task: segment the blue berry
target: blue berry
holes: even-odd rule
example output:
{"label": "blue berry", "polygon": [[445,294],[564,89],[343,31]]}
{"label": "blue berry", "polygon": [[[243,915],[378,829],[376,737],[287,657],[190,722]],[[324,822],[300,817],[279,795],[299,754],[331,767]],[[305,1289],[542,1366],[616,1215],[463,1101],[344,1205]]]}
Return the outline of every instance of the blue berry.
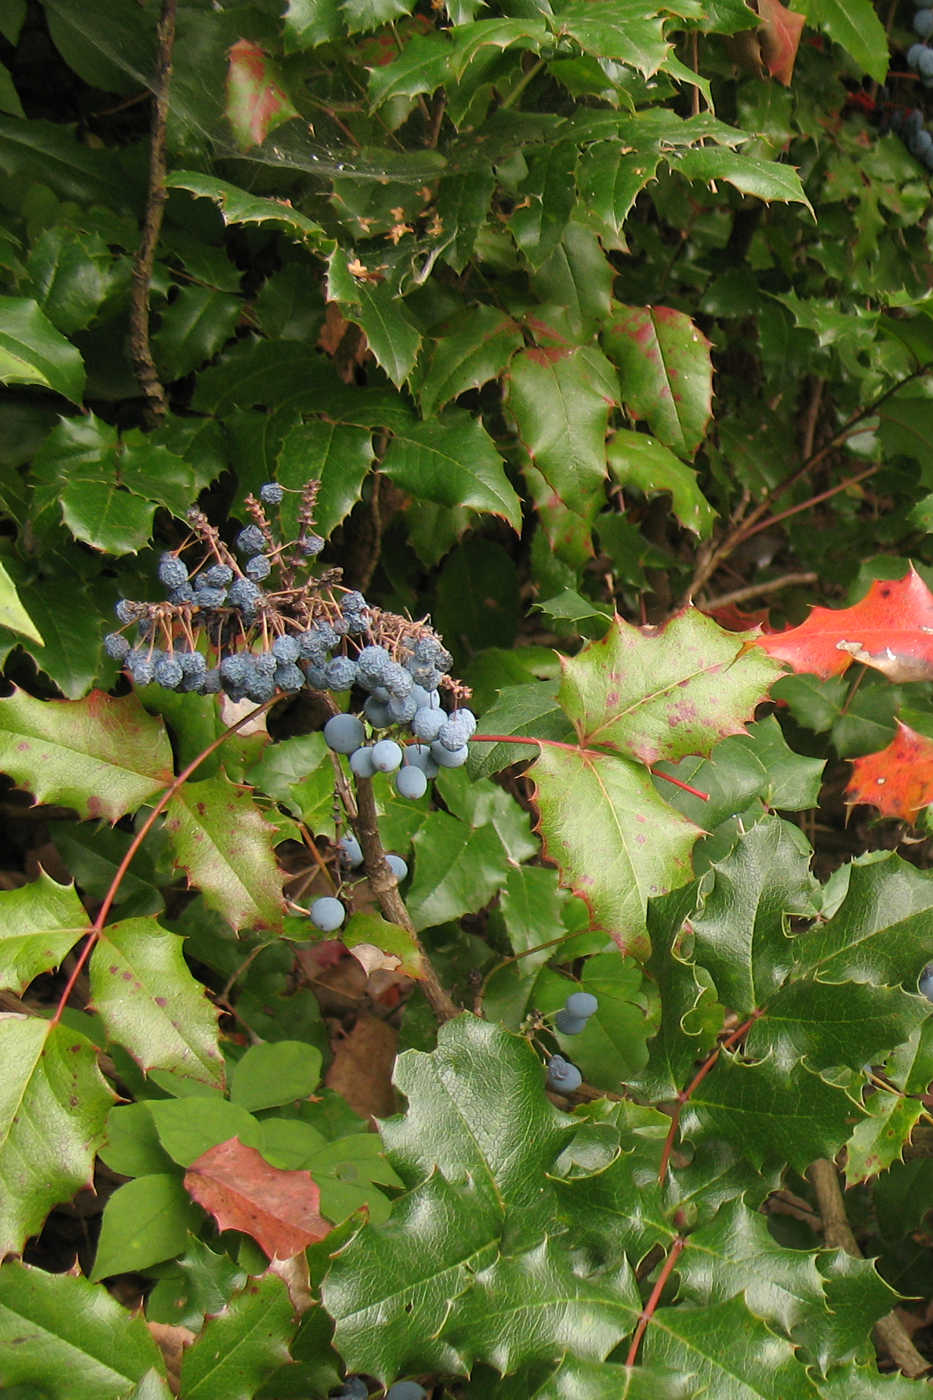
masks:
{"label": "blue berry", "polygon": [[380,741],[373,746],[372,755],[372,760],[375,770],[387,773],[396,771],[401,765],[403,755],[401,747],[394,740],[386,739]]}
{"label": "blue berry", "polygon": [[317,899],[310,908],[310,920],[321,932],[332,932],[341,927],[344,921],[346,912],[341,902],[336,898],[328,896]]}
{"label": "blue berry", "polygon": [[339,656],[329,662],[326,667],[326,671],[328,682],[328,688],[337,692],[350,689],[355,682],[357,669],[356,662],[347,657]]}
{"label": "blue berry", "polygon": [[275,686],[279,689],[292,693],[300,691],[305,686],[305,675],[297,665],[292,662],[279,662],[275,669],[273,678]]}
{"label": "blue berry", "polygon": [[365,735],[363,724],[356,716],[348,714],[339,714],[331,717],[324,726],[325,741],[333,751],[349,755],[359,748],[363,742]]}
{"label": "blue berry", "polygon": [[431,754],[435,761],[440,767],[449,768],[459,767],[466,763],[469,756],[469,747],[466,743],[460,748],[451,750],[438,740],[431,744]]}
{"label": "blue berry", "polygon": [[411,744],[406,746],[403,759],[403,766],[415,767],[423,771],[428,779],[432,779],[437,776],[439,769],[431,754],[430,746],[424,744]]}
{"label": "blue berry", "polygon": [[920,8],[915,11],[913,19],[913,27],[920,39],[928,39],[933,33],[933,9],[927,8]]}
{"label": "blue berry", "polygon": [[169,552],[162,555],[158,569],[158,578],[167,588],[172,589],[178,588],[188,580],[188,571],[184,562]]}
{"label": "blue berry", "polygon": [[119,599],[115,606],[115,614],[120,622],[126,624],[138,619],[142,616],[144,610],[143,606],[136,602],[126,599]]}
{"label": "blue berry", "polygon": [[259,497],[262,502],[266,504],[277,505],[284,499],[284,488],[276,482],[267,482],[261,486],[259,493]]}
{"label": "blue berry", "polygon": [[420,1384],[412,1381],[400,1381],[393,1384],[386,1393],[386,1400],[426,1400],[427,1392]]}
{"label": "blue berry", "polygon": [[557,1031],[566,1036],[574,1036],[582,1033],[586,1026],[587,1022],[586,1018],[580,1017],[575,1017],[568,1013],[566,1009],[562,1009],[556,1014],[554,1023]]}
{"label": "blue berry", "polygon": [[387,853],[385,858],[388,865],[398,882],[400,882],[406,878],[408,874],[408,867],[403,858],[393,853]]}
{"label": "blue berry", "polygon": [[392,721],[387,704],[370,695],[364,703],[363,709],[367,719],[374,728],[379,729],[388,727]]}
{"label": "blue berry", "polygon": [[200,608],[208,611],[223,607],[227,600],[226,590],[219,588],[212,588],[208,586],[202,586],[194,590],[191,601]]}
{"label": "blue berry", "polygon": [[392,664],[390,655],[382,646],[371,645],[362,649],[357,658],[357,667],[360,684],[369,689],[373,689],[377,685],[381,684],[388,668]]}
{"label": "blue berry", "polygon": [[337,844],[342,857],[352,869],[358,868],[363,862],[363,853],[359,842],[355,835],[347,832]]}
{"label": "blue berry", "polygon": [[135,684],[141,686],[151,684],[154,677],[154,664],[151,653],[146,649],[132,648],[126,659],[126,665]]}
{"label": "blue berry", "polygon": [[222,688],[220,672],[219,668],[215,668],[207,670],[202,679],[199,687],[200,693],[207,695],[219,694]]}
{"label": "blue berry", "polygon": [[586,1019],[592,1016],[598,1009],[598,999],[591,994],[584,992],[577,992],[568,996],[565,1003],[565,1008],[570,1015]]}
{"label": "blue berry", "polygon": [[247,575],[254,580],[260,580],[265,578],[271,573],[271,563],[268,557],[261,552],[250,557],[245,567]]}
{"label": "blue berry", "polygon": [[340,1389],[332,1393],[331,1400],[367,1400],[368,1394],[368,1388],[365,1382],[358,1376],[348,1376],[344,1381]]}
{"label": "blue berry", "polygon": [[297,638],[292,635],[282,635],[275,638],[271,647],[272,654],[281,662],[294,662],[298,660],[300,653],[300,646]]}
{"label": "blue berry", "polygon": [[933,961],[924,967],[919,979],[919,989],[921,994],[929,1001],[933,1002]]}
{"label": "blue berry", "polygon": [[316,534],[313,533],[301,538],[298,542],[299,548],[304,555],[310,557],[314,557],[321,553],[325,545],[324,539]]}
{"label": "blue berry", "polygon": [[407,766],[401,768],[396,775],[395,780],[396,790],[401,797],[413,800],[421,798],[427,790],[428,780],[424,771],[416,766]]}
{"label": "blue berry", "polygon": [[184,671],[179,661],[172,655],[162,655],[154,662],[154,681],[165,689],[174,690],[180,686],[184,678]]}
{"label": "blue berry", "polygon": [[411,722],[411,730],[419,740],[429,744],[438,738],[441,731],[448,722],[445,712],[439,709],[430,709],[422,708],[417,711]]}
{"label": "blue berry", "polygon": [[390,697],[387,707],[391,719],[397,723],[409,723],[414,717],[418,708],[418,702],[412,693],[402,698]]}
{"label": "blue berry", "polygon": [[562,1094],[568,1094],[574,1092],[582,1084],[582,1076],[578,1068],[559,1055],[554,1055],[547,1062],[547,1077],[548,1087]]}
{"label": "blue berry", "polygon": [[357,777],[366,778],[372,778],[376,772],[372,759],[373,750],[371,746],[366,746],[358,748],[350,754],[349,763],[351,770]]}
{"label": "blue berry", "polygon": [[246,556],[252,556],[262,553],[266,546],[265,538],[261,529],[255,524],[250,524],[240,531],[236,538],[235,544],[237,551]]}
{"label": "blue berry", "polygon": [[257,604],[262,596],[262,592],[252,580],[242,577],[235,579],[228,592],[227,601],[229,605],[240,610],[247,618],[255,613]]}
{"label": "blue berry", "polygon": [[250,668],[248,656],[243,653],[232,653],[222,658],[219,669],[221,680],[226,690],[231,686],[239,688],[246,684]]}
{"label": "blue berry", "polygon": [[227,588],[233,580],[233,571],[227,564],[214,564],[205,570],[202,576],[203,585],[212,588]]}
{"label": "blue berry", "polygon": [[907,50],[906,60],[909,67],[914,70],[917,71],[919,57],[925,46],[920,43],[915,43]]}
{"label": "blue berry", "polygon": [[123,662],[130,652],[130,642],[119,633],[109,633],[104,638],[103,644],[106,655],[119,662]]}
{"label": "blue berry", "polygon": [[176,606],[190,605],[194,602],[195,596],[195,590],[190,582],[185,581],[177,587],[170,590],[167,596],[169,602]]}

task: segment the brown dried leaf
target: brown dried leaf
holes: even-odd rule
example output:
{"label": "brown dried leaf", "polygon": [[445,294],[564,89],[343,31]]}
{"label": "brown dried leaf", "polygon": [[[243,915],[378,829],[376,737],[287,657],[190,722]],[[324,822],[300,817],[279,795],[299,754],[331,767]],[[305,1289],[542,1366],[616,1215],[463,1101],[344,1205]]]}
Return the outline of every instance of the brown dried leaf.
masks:
{"label": "brown dried leaf", "polygon": [[192,1198],[214,1217],[220,1229],[234,1228],[254,1238],[270,1258],[288,1259],[330,1233],[332,1225],[318,1214],[320,1192],[309,1172],[279,1169],[268,1164],[258,1151],[243,1144],[234,1137],[207,1150],[192,1163],[185,1175],[184,1184]]}

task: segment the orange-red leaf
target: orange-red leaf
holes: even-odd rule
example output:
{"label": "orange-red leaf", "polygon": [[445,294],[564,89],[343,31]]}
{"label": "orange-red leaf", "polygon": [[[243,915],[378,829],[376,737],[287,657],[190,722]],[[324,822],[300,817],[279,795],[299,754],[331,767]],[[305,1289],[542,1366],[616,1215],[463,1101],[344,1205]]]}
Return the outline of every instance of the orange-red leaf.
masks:
{"label": "orange-red leaf", "polygon": [[752,643],[799,672],[809,672],[827,678],[844,673],[854,660],[873,667],[896,683],[933,679],[933,595],[912,566],[903,580],[874,582],[865,598],[852,607],[842,609],[814,608],[805,622],[797,627],[754,639]]}
{"label": "orange-red leaf", "polygon": [[288,1259],[330,1233],[332,1225],[318,1214],[320,1192],[309,1171],[278,1169],[268,1164],[258,1151],[243,1144],[234,1137],[207,1150],[191,1164],[184,1178],[185,1187],[194,1200],[213,1215],[220,1230],[232,1228],[253,1237],[270,1258]]}
{"label": "orange-red leaf", "polygon": [[273,65],[262,48],[249,40],[240,39],[229,50],[225,113],[232,126],[238,146],[243,150],[262,142],[270,131],[299,114],[281,85]]}
{"label": "orange-red leaf", "polygon": [[758,35],[765,63],[770,74],[785,86],[790,84],[805,17],[789,9],[779,0],[758,0],[758,11],[762,22]]}
{"label": "orange-red leaf", "polygon": [[850,802],[872,804],[885,816],[912,821],[923,808],[933,803],[933,741],[898,721],[895,738],[886,749],[854,760],[852,777],[846,794]]}

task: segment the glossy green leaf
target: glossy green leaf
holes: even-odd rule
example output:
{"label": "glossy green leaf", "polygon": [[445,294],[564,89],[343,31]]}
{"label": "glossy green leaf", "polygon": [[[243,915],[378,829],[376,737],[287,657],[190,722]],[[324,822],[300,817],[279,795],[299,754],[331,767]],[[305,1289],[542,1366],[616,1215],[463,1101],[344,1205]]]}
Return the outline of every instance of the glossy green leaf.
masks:
{"label": "glossy green leaf", "polygon": [[0,561],[0,625],[25,637],[43,647],[44,642],[33,621],[17,595],[16,587],[2,563]]}
{"label": "glossy green leaf", "polygon": [[845,5],[838,0],[808,0],[804,9],[810,23],[822,28],[832,41],[847,50],[860,70],[864,70],[878,83],[884,82],[888,69],[888,40],[883,26],[870,0],[846,0]]}
{"label": "glossy green leaf", "polygon": [[432,339],[427,355],[416,371],[416,388],[422,412],[427,417],[467,390],[480,387],[502,373],[514,352],[523,345],[520,329],[514,320],[492,306],[480,304],[470,307],[466,317],[458,317],[446,330],[445,334]]}
{"label": "glossy green leaf", "polygon": [[661,67],[667,54],[667,46],[663,38],[662,23],[659,17],[645,13],[645,7],[629,0],[606,0],[596,13],[585,0],[571,0],[562,6],[553,22],[556,33],[575,39],[583,50],[604,59],[618,59],[636,68],[646,76],[650,76]]}
{"label": "glossy green leaf", "polygon": [[258,197],[232,184],[200,172],[179,170],[171,172],[166,181],[169,188],[183,189],[195,196],[210,198],[219,207],[225,224],[253,224],[277,226],[294,237],[316,247],[327,246],[328,241],[321,226],[291,206],[289,201]]}
{"label": "glossy green leaf", "polygon": [[620,429],[611,435],[607,447],[607,460],[611,475],[621,487],[632,486],[646,496],[652,497],[660,493],[670,493],[673,512],[683,526],[702,538],[709,537],[716,519],[716,513],[699,489],[694,469],[682,461],[661,442],[645,434]]}
{"label": "glossy green leaf", "polygon": [[284,21],[286,52],[311,49],[320,44],[340,37],[343,31],[340,20],[338,0],[288,0]]}
{"label": "glossy green leaf", "polygon": [[500,886],[503,846],[494,828],[481,827],[475,830],[445,813],[432,812],[414,838],[415,870],[405,902],[417,931],[479,910],[492,899]]}
{"label": "glossy green leaf", "polygon": [[56,329],[34,300],[25,298],[0,297],[0,382],[8,384],[32,384],[47,388],[78,405],[82,402],[86,376],[81,354]]}
{"label": "glossy green leaf", "polygon": [[[345,519],[361,497],[364,483],[374,462],[372,434],[368,428],[320,419],[296,425],[285,437],[278,457],[277,478],[282,485],[298,490],[313,478],[321,483],[315,506],[315,528],[325,539]],[[282,516],[284,528],[297,531],[297,504],[300,498],[296,496],[286,503]]]}
{"label": "glossy green leaf", "polygon": [[399,388],[408,377],[414,365],[421,343],[421,335],[401,300],[383,283],[371,283],[350,273],[345,253],[339,249],[330,258],[328,266],[328,298],[340,304],[345,316],[364,330],[369,348],[394,385]]}
{"label": "glossy green leaf", "polygon": [[655,178],[657,162],[641,152],[637,154],[626,153],[619,141],[593,142],[581,158],[577,168],[577,179],[580,195],[589,214],[600,221],[617,239],[621,236],[625,222],[639,193]]}
{"label": "glossy green leaf", "polygon": [[671,167],[689,179],[709,181],[722,180],[733,185],[740,193],[767,201],[798,202],[811,208],[797,172],[792,167],[775,162],[762,160],[718,147],[707,146],[684,151],[671,161]]}
{"label": "glossy green leaf", "polygon": [[[52,1273],[20,1263],[7,1261],[0,1270],[0,1374],[5,1388],[31,1384],[37,1387],[36,1394],[80,1400],[126,1400],[152,1371],[159,1379],[166,1373],[163,1358],[141,1315],[133,1316],[102,1287],[66,1272]],[[139,1400],[164,1400],[165,1389],[139,1391]]]}
{"label": "glossy green leaf", "polygon": [[183,959],[183,939],[161,927],[154,918],[134,918],[106,926],[91,956],[90,971],[92,997],[110,1038],[124,1046],[145,1072],[155,1068],[216,1087],[224,1086],[224,1066],[218,1046],[217,1013]]}
{"label": "glossy green leaf", "polygon": [[605,441],[609,409],[618,399],[618,384],[611,364],[593,347],[562,347],[553,349],[529,348],[513,358],[509,374],[509,403],[522,440],[531,457],[552,490],[566,506],[591,517],[600,502],[600,489],[606,473]]}
{"label": "glossy green leaf", "polygon": [[180,1174],[143,1175],[119,1187],[109,1198],[105,1206],[94,1265],[90,1278],[93,1283],[115,1274],[141,1271],[151,1264],[174,1257],[185,1249],[189,1230],[197,1229],[201,1217],[187,1195]]}
{"label": "glossy green leaf", "polygon": [[499,515],[518,532],[521,522],[520,502],[506,475],[503,462],[482,424],[462,409],[451,408],[435,418],[396,429],[381,464],[381,470],[402,488],[417,497],[448,506],[465,506],[475,511]]}
{"label": "glossy green leaf", "polygon": [[663,306],[618,306],[612,324],[602,336],[603,347],[618,369],[625,403],[635,417],[647,421],[652,432],[669,448],[684,456],[693,457],[706,433],[712,405],[712,368],[709,342],[685,313]]}
{"label": "glossy green leaf", "polygon": [[176,380],[193,371],[216,355],[234,332],[243,310],[240,298],[209,287],[182,287],[172,302],[161,311],[159,329],[153,338],[153,351],[160,371],[166,381]]}
{"label": "glossy green leaf", "polygon": [[83,817],[104,817],[114,822],[162,791],[172,780],[170,743],[161,723],[148,716],[134,695],[116,699],[98,691],[81,701],[39,701],[19,690],[0,701],[0,766],[39,800],[71,806]]}
{"label": "glossy green leaf", "polygon": [[60,885],[40,868],[39,877],[31,883],[0,893],[0,986],[20,994],[36,976],[57,966],[87,928],[87,915],[73,885]]}
{"label": "glossy green leaf", "polygon": [[191,884],[198,886],[210,908],[216,909],[234,928],[279,929],[282,917],[282,874],[277,868],[273,852],[274,829],[263,818],[249,791],[221,777],[186,783],[171,800],[166,810],[165,827],[172,841],[176,864],[184,870]]}
{"label": "glossy green leaf", "polygon": [[151,1101],[148,1105],[161,1145],[171,1158],[181,1166],[188,1167],[199,1157],[211,1148],[236,1137],[246,1145],[255,1146],[261,1137],[261,1125],[245,1108],[214,1095],[204,1096],[198,1094],[176,1099]]}
{"label": "glossy green leaf", "polygon": [[251,1279],[220,1313],[208,1319],[201,1334],[183,1354],[181,1366],[181,1392],[189,1400],[251,1400],[262,1381],[277,1366],[289,1361],[289,1348],[296,1326],[292,1307],[285,1284],[271,1272]]}
{"label": "glossy green leaf", "polygon": [[94,1156],[104,1137],[105,1119],[114,1099],[97,1067],[95,1050],[88,1040],[59,1024],[7,1014],[0,1021],[0,1053],[7,1068],[0,1092],[0,1255],[21,1252],[26,1239],[40,1230],[51,1208],[70,1199],[80,1188],[92,1184]]}

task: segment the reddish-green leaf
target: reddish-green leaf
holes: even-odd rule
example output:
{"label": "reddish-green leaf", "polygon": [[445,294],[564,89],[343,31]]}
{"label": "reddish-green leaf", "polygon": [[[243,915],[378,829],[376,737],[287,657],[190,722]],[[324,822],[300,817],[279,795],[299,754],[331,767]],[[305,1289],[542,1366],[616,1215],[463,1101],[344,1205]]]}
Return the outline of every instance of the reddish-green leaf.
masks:
{"label": "reddish-green leaf", "polygon": [[854,660],[875,668],[896,682],[928,680],[933,676],[933,594],[912,566],[902,580],[874,580],[867,595],[856,605],[842,609],[814,608],[805,622],[796,627],[753,639],[754,644],[797,671],[815,673],[824,679],[844,673]]}
{"label": "reddish-green leaf", "polygon": [[40,1229],[53,1206],[69,1200],[78,1189],[92,1183],[94,1154],[105,1139],[105,1122],[114,1098],[97,1068],[95,1049],[85,1038],[60,1025],[7,1013],[0,1018],[0,1062],[5,1066],[0,1085],[0,1257],[11,1252],[21,1252],[26,1239]]}
{"label": "reddish-green leaf", "polygon": [[0,894],[0,987],[19,993],[37,976],[56,967],[87,927],[87,916],[73,885],[60,885],[40,869],[38,879],[32,883]]}
{"label": "reddish-green leaf", "polygon": [[172,781],[172,757],[168,738],[161,721],[148,715],[134,695],[116,699],[96,690],[80,701],[38,700],[16,689],[11,696],[0,700],[0,767],[42,802],[60,803],[73,808],[84,818],[104,817],[114,822],[165,788]]}
{"label": "reddish-green leaf", "polygon": [[123,1045],[146,1072],[153,1068],[170,1070],[179,1076],[223,1088],[224,1064],[217,1043],[217,1014],[200,983],[191,975],[182,953],[184,939],[162,928],[154,918],[135,918],[106,927],[92,955],[90,969],[92,997],[112,1039]]}
{"label": "reddish-green leaf", "polygon": [[282,917],[282,874],[276,865],[273,848],[276,829],[264,820],[254,802],[249,789],[232,784],[223,776],[185,784],[167,806],[165,826],[172,840],[176,863],[185,870],[191,883],[200,889],[208,905],[221,913],[234,928],[280,929]]}
{"label": "reddish-green leaf", "polygon": [[225,113],[232,127],[237,144],[242,151],[261,143],[271,131],[299,114],[281,85],[276,69],[262,48],[251,41],[240,39],[230,48],[226,88]]}
{"label": "reddish-green leaf", "polygon": [[795,61],[803,29],[806,22],[805,16],[790,9],[778,0],[758,0],[758,10],[762,23],[757,33],[764,60],[771,75],[786,86],[790,86]]}
{"label": "reddish-green leaf", "polygon": [[220,1229],[236,1229],[255,1239],[270,1258],[290,1258],[330,1233],[333,1226],[319,1215],[320,1192],[309,1172],[283,1170],[269,1165],[256,1149],[244,1145],[236,1137],[209,1149],[192,1163],[185,1175],[185,1186],[191,1196],[214,1217]]}
{"label": "reddish-green leaf", "polygon": [[645,908],[648,898],[664,893],[691,878],[690,852],[701,831],[661,801],[646,770],[630,761],[584,749],[574,750],[546,746],[529,772],[536,784],[536,798],[545,853],[559,865],[562,883],[573,889],[589,906],[594,923],[607,931],[624,951],[646,954]]}
{"label": "reddish-green leaf", "polygon": [[675,760],[689,754],[706,754],[719,739],[742,732],[756,705],[765,697],[776,670],[744,651],[742,638],[721,629],[712,619],[690,608],[677,613],[662,629],[638,628],[617,617],[603,639],[590,643],[575,658],[562,658],[563,677],[558,700],[574,725],[582,744],[613,748],[650,765],[662,759]]}
{"label": "reddish-green leaf", "polygon": [[677,453],[691,458],[704,438],[711,413],[712,391],[712,368],[709,342],[685,313],[663,306],[646,307],[618,306],[613,323],[603,336],[603,346],[619,369],[625,403],[635,417],[646,420],[655,436]]}

